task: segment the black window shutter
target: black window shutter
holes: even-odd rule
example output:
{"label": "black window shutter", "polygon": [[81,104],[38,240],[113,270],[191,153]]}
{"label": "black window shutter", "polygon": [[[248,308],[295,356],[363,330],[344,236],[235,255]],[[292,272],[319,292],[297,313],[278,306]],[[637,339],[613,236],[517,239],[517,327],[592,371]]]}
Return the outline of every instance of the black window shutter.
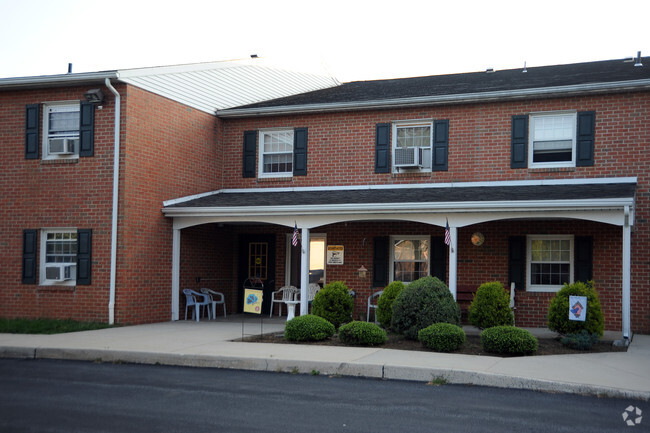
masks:
{"label": "black window shutter", "polygon": [[586,282],[592,280],[593,276],[593,238],[590,236],[580,237],[576,236],[574,240],[574,249],[575,247],[574,256],[574,281]]}
{"label": "black window shutter", "polygon": [[22,284],[36,284],[36,274],[37,252],[37,230],[33,229],[23,230],[23,248],[22,271]]}
{"label": "black window shutter", "polygon": [[594,166],[594,152],[595,130],[595,111],[590,111],[588,112],[579,112],[577,116],[577,128],[576,159],[576,166]]}
{"label": "black window shutter", "polygon": [[91,270],[92,250],[91,246],[92,242],[92,229],[79,229],[77,232],[77,268],[76,285],[91,285]]}
{"label": "black window shutter", "polygon": [[390,123],[382,123],[376,124],[375,147],[375,173],[390,173],[390,131],[391,127]]}
{"label": "black window shutter", "polygon": [[432,151],[432,171],[448,171],[448,142],[449,120],[436,120],[434,123],[434,136]]}
{"label": "black window shutter", "polygon": [[244,131],[243,156],[243,177],[245,178],[256,177],[256,161],[257,131]]}
{"label": "black window shutter", "polygon": [[447,246],[444,242],[444,237],[432,237],[431,242],[432,249],[431,258],[431,275],[439,279],[444,282],[446,282],[446,270],[447,256],[448,250]]}
{"label": "black window shutter", "polygon": [[522,236],[513,236],[509,238],[509,246],[508,255],[509,259],[508,274],[508,285],[513,282],[515,283],[515,289],[520,290],[525,289],[526,252],[526,237]]}
{"label": "black window shutter", "polygon": [[303,176],[307,175],[307,146],[308,128],[295,128],[294,133],[294,143],[293,166],[293,175],[298,176]]}
{"label": "black window shutter", "polygon": [[94,104],[82,101],[80,105],[80,124],[79,129],[80,139],[79,144],[80,142],[79,157],[90,157],[94,155],[94,128],[95,106]]}
{"label": "black window shutter", "polygon": [[26,106],[25,136],[25,159],[39,159],[39,122],[40,104],[31,104]]}
{"label": "black window shutter", "polygon": [[517,115],[512,116],[511,131],[511,168],[526,168],[528,160],[527,150],[528,146],[528,115]]}
{"label": "black window shutter", "polygon": [[384,287],[388,285],[389,248],[389,237],[381,236],[383,237],[375,237],[373,241],[373,278],[372,287]]}

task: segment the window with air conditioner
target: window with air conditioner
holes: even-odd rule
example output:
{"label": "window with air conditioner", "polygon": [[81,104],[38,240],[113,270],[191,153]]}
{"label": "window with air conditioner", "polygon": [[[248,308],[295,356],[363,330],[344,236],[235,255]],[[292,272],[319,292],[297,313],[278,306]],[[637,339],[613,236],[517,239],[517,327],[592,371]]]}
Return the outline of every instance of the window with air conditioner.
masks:
{"label": "window with air conditioner", "polygon": [[73,285],[76,279],[77,249],[77,229],[54,229],[52,230],[43,230],[41,237],[41,276],[40,280],[42,285]]}
{"label": "window with air conditioner", "polygon": [[80,105],[78,101],[73,103],[50,104],[44,105],[43,132],[43,154],[45,159],[49,159],[77,157],[79,152]]}
{"label": "window with air conditioner", "polygon": [[433,124],[430,120],[425,122],[397,122],[393,123],[392,143],[393,159],[393,171],[397,172],[405,170],[431,171],[431,154],[433,135]]}

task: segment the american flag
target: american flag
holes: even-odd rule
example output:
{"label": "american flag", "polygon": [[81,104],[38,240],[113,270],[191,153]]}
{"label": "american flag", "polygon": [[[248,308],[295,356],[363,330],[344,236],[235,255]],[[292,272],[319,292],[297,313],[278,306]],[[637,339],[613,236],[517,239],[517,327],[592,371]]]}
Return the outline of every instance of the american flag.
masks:
{"label": "american flag", "polygon": [[448,220],[446,221],[445,234],[445,244],[449,246],[451,243],[450,226],[449,228]]}
{"label": "american flag", "polygon": [[297,223],[296,223],[294,228],[292,240],[292,244],[295,248],[298,244],[298,232]]}

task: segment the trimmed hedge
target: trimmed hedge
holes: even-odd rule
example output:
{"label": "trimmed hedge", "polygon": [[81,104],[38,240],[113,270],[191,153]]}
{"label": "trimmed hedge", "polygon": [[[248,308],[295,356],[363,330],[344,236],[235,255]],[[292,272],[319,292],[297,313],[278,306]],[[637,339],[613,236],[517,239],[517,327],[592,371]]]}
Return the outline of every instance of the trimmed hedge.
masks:
{"label": "trimmed hedge", "polygon": [[336,330],[333,324],[321,317],[313,315],[297,316],[286,323],[285,328],[284,337],[290,341],[319,341],[333,336]]}
{"label": "trimmed hedge", "polygon": [[384,288],[383,292],[377,301],[377,310],[376,308],[377,321],[385,328],[390,326],[392,318],[392,306],[394,301],[405,286],[403,282],[399,281],[394,281]]}
{"label": "trimmed hedge", "polygon": [[353,321],[343,325],[339,328],[338,335],[340,341],[347,345],[364,346],[375,346],[380,345],[386,342],[387,338],[386,332],[377,325],[373,323],[358,321]]}
{"label": "trimmed hedge", "polygon": [[435,323],[449,323],[461,326],[461,314],[459,305],[457,304],[447,286],[442,281],[435,277],[428,276],[412,282],[401,291],[393,303],[392,308],[393,312],[391,326],[396,332],[402,334],[408,339],[417,340],[419,331]]}
{"label": "trimmed hedge", "polygon": [[457,350],[466,340],[466,335],[463,329],[459,326],[447,323],[436,323],[425,328],[419,331],[418,336],[418,340],[426,347],[438,352],[451,352]]}
{"label": "trimmed hedge", "polygon": [[483,350],[490,353],[516,355],[524,355],[536,353],[538,346],[537,338],[532,335],[529,331],[512,326],[497,326],[486,329],[481,333],[480,337]]}
{"label": "trimmed hedge", "polygon": [[337,328],[342,324],[352,320],[352,316],[354,304],[354,300],[349,294],[348,288],[343,282],[335,281],[324,286],[316,295],[312,303],[312,314],[323,318],[329,321]]}
{"label": "trimmed hedge", "polygon": [[[551,301],[548,311],[548,328],[563,335],[571,334],[575,334],[585,330],[590,334],[596,333],[602,338],[604,330],[604,317],[598,295],[592,280],[586,283],[580,282],[564,285]],[[569,296],[587,296],[587,307],[586,318],[585,322],[569,320]]]}
{"label": "trimmed hedge", "polygon": [[514,317],[510,307],[510,295],[499,281],[484,283],[478,288],[473,300],[468,309],[468,318],[470,323],[474,326],[480,329],[485,329],[496,326],[510,326],[514,325]]}

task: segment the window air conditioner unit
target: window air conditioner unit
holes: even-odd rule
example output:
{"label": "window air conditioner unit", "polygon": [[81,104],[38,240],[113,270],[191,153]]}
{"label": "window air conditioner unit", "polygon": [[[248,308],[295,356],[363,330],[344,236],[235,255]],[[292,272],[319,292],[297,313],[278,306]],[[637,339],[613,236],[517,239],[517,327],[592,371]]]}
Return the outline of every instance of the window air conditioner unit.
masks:
{"label": "window air conditioner unit", "polygon": [[49,153],[54,155],[58,155],[75,154],[75,146],[78,140],[79,139],[73,138],[49,138]]}
{"label": "window air conditioner unit", "polygon": [[394,166],[398,168],[409,168],[420,167],[422,164],[422,149],[418,147],[410,147],[406,148],[395,148],[394,153]]}
{"label": "window air conditioner unit", "polygon": [[72,264],[51,264],[46,266],[45,270],[46,274],[46,279],[50,280],[59,281],[64,281],[72,279]]}

